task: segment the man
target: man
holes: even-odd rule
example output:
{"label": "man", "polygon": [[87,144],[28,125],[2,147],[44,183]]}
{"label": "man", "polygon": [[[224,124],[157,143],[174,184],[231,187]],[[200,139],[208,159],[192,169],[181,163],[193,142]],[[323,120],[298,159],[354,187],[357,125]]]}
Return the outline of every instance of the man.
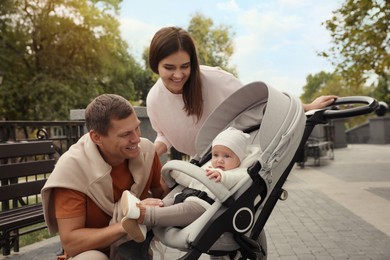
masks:
{"label": "man", "polygon": [[50,233],[59,233],[62,245],[67,256],[73,259],[106,259],[114,252],[112,245],[125,238],[127,234],[120,222],[122,211],[118,202],[124,190],[129,190],[146,204],[153,205],[160,205],[161,200],[148,198],[150,195],[155,198],[162,198],[168,191],[161,177],[161,165],[153,144],[148,140],[140,137],[140,122],[130,103],[121,96],[110,94],[104,94],[99,96],[90,103],[86,109],[85,114],[86,125],[88,132],[64,154],[60,158],[42,190],[45,219]]}

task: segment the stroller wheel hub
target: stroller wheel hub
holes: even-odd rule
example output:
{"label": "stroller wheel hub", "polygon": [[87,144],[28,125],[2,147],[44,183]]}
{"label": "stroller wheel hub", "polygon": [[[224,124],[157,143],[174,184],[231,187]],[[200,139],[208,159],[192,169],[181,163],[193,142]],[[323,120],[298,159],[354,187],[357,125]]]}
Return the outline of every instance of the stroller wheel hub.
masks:
{"label": "stroller wheel hub", "polygon": [[234,214],[233,219],[233,226],[236,231],[240,233],[244,233],[249,230],[253,223],[254,215],[253,217],[253,213],[248,207],[245,207],[238,209],[238,211]]}
{"label": "stroller wheel hub", "polygon": [[287,190],[282,189],[279,197],[280,200],[284,201],[288,198],[288,194]]}

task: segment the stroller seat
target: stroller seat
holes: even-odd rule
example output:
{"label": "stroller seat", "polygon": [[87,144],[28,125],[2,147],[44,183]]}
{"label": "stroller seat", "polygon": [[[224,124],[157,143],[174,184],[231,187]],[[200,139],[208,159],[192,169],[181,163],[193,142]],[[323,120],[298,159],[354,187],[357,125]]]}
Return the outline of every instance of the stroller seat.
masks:
{"label": "stroller seat", "polygon": [[[207,187],[212,193],[208,195],[217,200],[211,205],[204,200],[197,197],[191,197],[191,201],[196,201],[208,210],[200,217],[202,218],[209,219],[220,207],[227,200],[241,187],[251,178],[248,174],[230,189],[226,189],[221,183],[217,183],[213,180],[209,180],[204,173],[204,169],[211,165],[209,161],[201,167],[195,165],[189,162],[177,160],[172,160],[167,167],[163,168],[162,172],[166,183],[170,187],[177,185],[169,194],[168,196],[172,196],[181,191],[184,187],[188,187],[191,182],[195,179],[199,181]],[[203,225],[201,219],[184,228],[172,227],[156,227],[153,229],[154,233],[166,233],[161,237],[158,235],[156,236],[164,240],[163,243],[168,246],[178,248],[187,248],[192,237],[196,235],[195,230],[199,230],[198,225]],[[235,169],[233,174],[237,173],[237,171],[242,171],[246,172],[248,167],[250,167],[256,160],[259,155],[260,149],[257,147],[250,147],[248,155],[243,160],[239,168]],[[238,245],[229,238],[220,238],[218,250],[225,249],[238,248]],[[222,237],[228,236],[227,234]]]}

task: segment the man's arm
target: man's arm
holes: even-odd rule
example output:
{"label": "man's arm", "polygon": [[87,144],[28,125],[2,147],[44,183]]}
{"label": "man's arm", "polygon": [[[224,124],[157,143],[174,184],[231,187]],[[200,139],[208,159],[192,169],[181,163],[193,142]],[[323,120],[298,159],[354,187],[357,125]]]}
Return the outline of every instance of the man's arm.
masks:
{"label": "man's arm", "polygon": [[161,199],[165,197],[170,191],[170,190],[163,179],[164,178],[161,178],[160,183],[161,187],[151,188],[151,191],[153,198],[159,198]]}
{"label": "man's arm", "polygon": [[81,217],[57,219],[59,230],[60,238],[65,251],[68,255],[72,257],[83,252],[90,250],[100,250],[108,248],[115,242],[127,234],[120,222],[103,228],[85,228],[85,216],[81,216]]}

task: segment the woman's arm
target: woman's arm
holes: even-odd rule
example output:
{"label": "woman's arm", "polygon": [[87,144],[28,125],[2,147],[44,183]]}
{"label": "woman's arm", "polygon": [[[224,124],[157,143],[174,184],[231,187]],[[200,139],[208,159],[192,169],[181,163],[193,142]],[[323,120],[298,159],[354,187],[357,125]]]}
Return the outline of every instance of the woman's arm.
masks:
{"label": "woman's arm", "polygon": [[155,145],[156,152],[158,156],[160,156],[166,153],[167,151],[167,146],[162,142],[156,142]]}
{"label": "woman's arm", "polygon": [[332,104],[338,97],[339,96],[333,95],[324,95],[326,96],[321,96],[317,98],[312,102],[309,104],[303,104],[304,111],[306,112],[310,110],[318,109],[323,108]]}

